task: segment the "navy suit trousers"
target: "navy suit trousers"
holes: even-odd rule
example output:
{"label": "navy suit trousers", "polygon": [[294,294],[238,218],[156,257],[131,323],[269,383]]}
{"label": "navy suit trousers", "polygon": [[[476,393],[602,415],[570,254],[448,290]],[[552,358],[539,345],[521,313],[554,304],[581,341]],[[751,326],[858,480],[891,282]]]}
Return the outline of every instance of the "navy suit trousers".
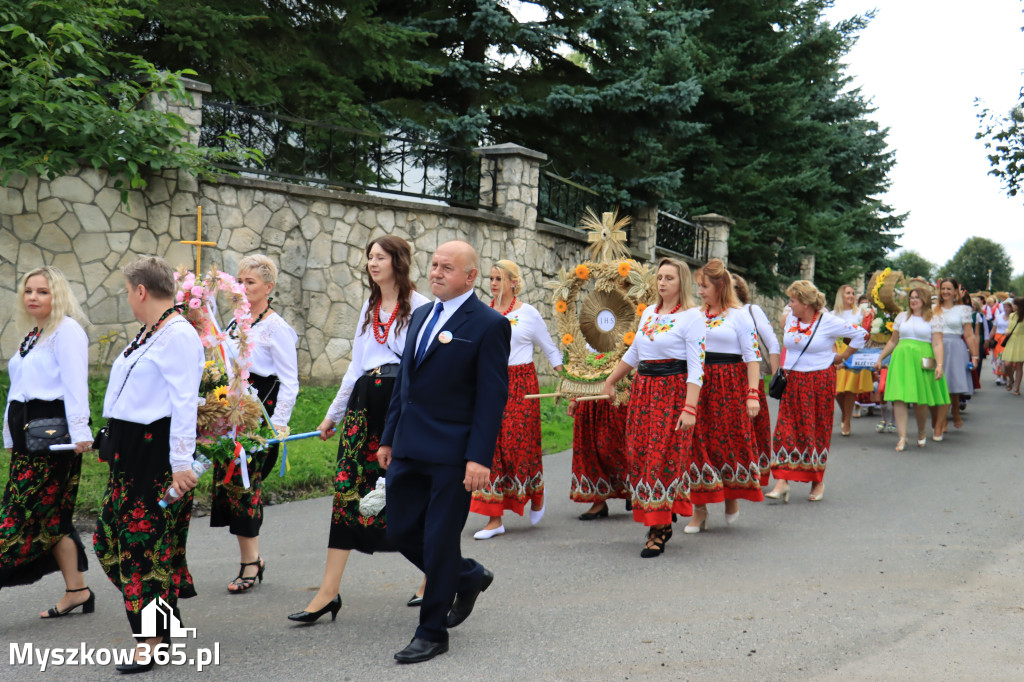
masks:
{"label": "navy suit trousers", "polygon": [[392,460],[386,474],[386,493],[388,516],[387,537],[395,547],[427,576],[425,592],[420,611],[420,622],[414,637],[440,643],[448,641],[446,619],[457,593],[476,588],[483,578],[483,567],[475,561],[461,556],[461,535],[468,517],[472,494],[464,488],[465,466],[445,465],[403,458]]}

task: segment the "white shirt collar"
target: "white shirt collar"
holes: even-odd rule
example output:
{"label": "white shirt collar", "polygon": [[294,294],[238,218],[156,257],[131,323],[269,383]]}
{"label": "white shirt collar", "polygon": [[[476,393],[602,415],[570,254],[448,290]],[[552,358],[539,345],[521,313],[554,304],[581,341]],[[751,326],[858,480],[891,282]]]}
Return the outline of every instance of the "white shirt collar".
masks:
{"label": "white shirt collar", "polygon": [[[475,291],[471,287],[468,291],[456,297],[443,302],[443,309],[445,313],[451,314],[458,310],[461,306]],[[437,302],[440,302],[440,299],[435,299],[435,309]]]}

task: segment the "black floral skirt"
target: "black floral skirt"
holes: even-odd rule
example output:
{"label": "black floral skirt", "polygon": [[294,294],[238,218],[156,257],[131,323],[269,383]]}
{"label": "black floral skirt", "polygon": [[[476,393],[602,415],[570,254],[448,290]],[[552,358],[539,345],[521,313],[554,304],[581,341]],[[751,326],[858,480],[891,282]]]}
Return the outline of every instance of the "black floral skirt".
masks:
{"label": "black floral skirt", "polygon": [[196,593],[186,560],[186,546],[193,501],[192,491],[164,509],[158,505],[172,482],[169,454],[170,418],[165,418],[147,425],[117,420],[110,420],[109,447],[112,454],[108,483],[93,540],[95,553],[107,577],[122,594],[127,617],[134,633],[142,632],[141,610],[154,599],[161,598],[174,609],[179,599],[193,597]]}
{"label": "black floral skirt", "polygon": [[80,476],[82,456],[72,451],[46,452],[27,452],[24,430],[26,420],[66,416],[63,400],[49,401],[32,400],[27,403],[12,401],[8,410],[8,422],[13,440],[10,464],[10,475],[0,503],[0,587],[29,584],[59,569],[52,552],[54,546],[66,536],[73,540],[77,548],[79,571],[87,571],[87,560],[83,544],[72,523]]}
{"label": "black floral skirt", "polygon": [[359,512],[359,500],[375,488],[377,481],[384,473],[377,461],[377,452],[395,382],[395,378],[364,375],[357,380],[350,398],[345,417],[336,430],[340,439],[334,483],[335,487],[328,547],[332,549],[352,549],[367,553],[378,551],[395,551],[386,536],[386,509],[376,516],[364,517]]}

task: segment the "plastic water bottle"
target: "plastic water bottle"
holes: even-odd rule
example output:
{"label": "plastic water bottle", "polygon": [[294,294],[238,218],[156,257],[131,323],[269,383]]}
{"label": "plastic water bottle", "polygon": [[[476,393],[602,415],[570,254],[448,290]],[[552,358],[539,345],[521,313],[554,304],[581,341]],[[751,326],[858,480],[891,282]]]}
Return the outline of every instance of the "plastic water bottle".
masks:
{"label": "plastic water bottle", "polygon": [[[201,477],[208,469],[212,467],[212,462],[202,454],[198,454],[194,460],[191,466],[192,471],[196,473],[197,477]],[[174,487],[169,487],[162,500],[158,503],[161,508],[166,508],[175,502],[179,497]]]}

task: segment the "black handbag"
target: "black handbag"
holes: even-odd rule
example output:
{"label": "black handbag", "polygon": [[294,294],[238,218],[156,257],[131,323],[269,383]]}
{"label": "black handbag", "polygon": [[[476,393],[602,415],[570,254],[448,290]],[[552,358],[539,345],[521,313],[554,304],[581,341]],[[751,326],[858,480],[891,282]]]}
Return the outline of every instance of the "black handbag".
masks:
{"label": "black handbag", "polygon": [[[768,395],[774,399],[781,400],[787,385],[787,376],[785,371],[781,367],[773,376],[769,384]],[[801,351],[793,365],[790,371],[794,368],[811,343],[821,322],[820,316],[818,322],[815,326],[806,346]]]}
{"label": "black handbag", "polygon": [[62,417],[52,417],[32,420],[26,423],[25,428],[26,449],[30,452],[48,452],[51,445],[72,443],[66,419]]}

